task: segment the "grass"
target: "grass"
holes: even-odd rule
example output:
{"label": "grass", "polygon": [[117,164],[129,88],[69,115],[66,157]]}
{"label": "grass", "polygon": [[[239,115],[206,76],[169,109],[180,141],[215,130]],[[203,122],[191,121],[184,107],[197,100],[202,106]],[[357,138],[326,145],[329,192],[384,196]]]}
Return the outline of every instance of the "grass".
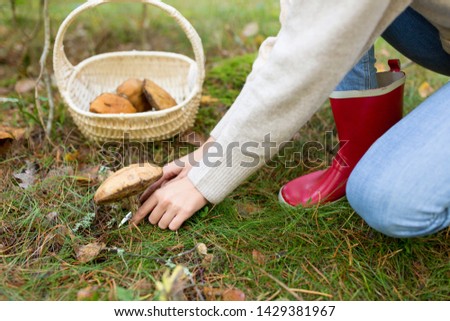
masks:
{"label": "grass", "polygon": [[[79,133],[57,94],[58,107],[52,138],[56,146],[47,143],[36,120],[32,94],[19,95],[11,89],[19,78],[35,77],[41,45],[38,38],[22,46],[24,60],[14,62],[9,56],[14,50],[14,40],[23,39],[23,33],[12,29],[12,22],[7,6],[1,6],[0,12],[9,33],[0,47],[0,86],[9,90],[7,96],[19,98],[20,104],[0,104],[0,123],[30,128],[29,138],[18,144],[5,156],[0,156],[0,273],[0,300],[159,300],[165,297],[156,287],[157,282],[165,280],[164,271],[174,269],[172,264],[183,264],[193,276],[190,280],[177,279],[186,299],[199,300],[205,297],[203,290],[209,287],[217,289],[239,288],[251,300],[449,300],[450,273],[449,228],[426,238],[414,239],[392,239],[372,230],[352,209],[345,200],[318,208],[286,208],[279,205],[276,197],[279,187],[288,180],[310,170],[305,164],[288,170],[282,166],[284,154],[254,175],[235,191],[221,204],[204,208],[176,233],[162,230],[147,224],[140,225],[139,229],[117,228],[117,223],[133,206],[126,202],[109,206],[95,207],[91,199],[99,183],[79,179],[83,171],[99,165],[121,165],[107,163],[99,145],[89,142]],[[239,92],[251,67],[259,41],[257,36],[244,39],[239,33],[248,22],[259,22],[261,36],[273,35],[277,28],[277,6],[266,2],[254,1],[197,1],[195,9],[184,1],[169,1],[189,18],[202,37],[208,60],[205,94],[217,98],[218,102],[200,107],[195,130],[206,135],[223,114]],[[118,44],[126,48],[142,44],[137,28],[137,22],[121,16],[122,10],[105,8],[104,16],[85,16],[85,24],[73,29],[66,46],[73,59],[79,60],[94,53],[116,49]],[[435,90],[448,80],[411,64],[406,70],[408,77],[405,96],[405,110],[410,111],[422,100],[416,89],[426,80]],[[301,131],[295,146],[300,147],[306,141],[323,141],[325,132],[334,129],[330,109],[325,105]],[[179,46],[180,51],[189,51],[189,44],[179,41],[179,34],[171,32],[167,21],[157,15],[151,15],[151,26],[156,26],[168,40],[153,39],[150,46]],[[104,250],[90,262],[82,263],[75,257],[79,247],[94,242],[104,243],[109,250]],[[13,174],[28,168],[35,168],[36,183],[28,189],[21,188]],[[54,28],[80,1],[52,5]],[[27,33],[34,27],[35,18],[22,4],[18,6],[19,22]],[[160,143],[148,145],[152,157],[163,163],[172,157]],[[377,45],[378,61],[399,55],[382,40]],[[203,242],[211,255],[206,257],[190,249]],[[110,23],[114,37],[104,33],[103,23]],[[75,45],[81,36],[90,38],[83,46]],[[175,138],[173,142],[191,150],[192,146],[177,142]],[[135,161],[139,155],[131,153],[130,158]],[[179,298],[175,290],[168,297]],[[105,39],[99,47],[97,39]],[[138,9],[131,14],[139,17]],[[322,153],[321,158],[331,157]]]}

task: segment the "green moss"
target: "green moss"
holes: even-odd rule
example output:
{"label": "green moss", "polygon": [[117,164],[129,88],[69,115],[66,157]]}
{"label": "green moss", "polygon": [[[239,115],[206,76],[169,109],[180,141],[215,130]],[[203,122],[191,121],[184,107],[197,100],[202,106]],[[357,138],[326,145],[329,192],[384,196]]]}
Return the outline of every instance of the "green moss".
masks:
{"label": "green moss", "polygon": [[214,65],[208,72],[205,84],[206,91],[212,96],[217,98],[226,105],[230,106],[236,98],[240,92],[252,67],[253,62],[256,58],[256,54],[248,54],[223,60]]}

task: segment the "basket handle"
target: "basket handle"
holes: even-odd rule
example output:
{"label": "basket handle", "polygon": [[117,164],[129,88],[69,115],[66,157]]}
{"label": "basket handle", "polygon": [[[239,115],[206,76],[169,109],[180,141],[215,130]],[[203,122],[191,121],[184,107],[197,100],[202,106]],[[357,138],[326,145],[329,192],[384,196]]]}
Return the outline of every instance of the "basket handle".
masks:
{"label": "basket handle", "polygon": [[61,91],[65,91],[69,80],[75,69],[68,59],[64,50],[63,41],[67,30],[71,24],[81,13],[99,5],[110,2],[123,3],[129,2],[144,3],[152,5],[162,10],[175,20],[185,33],[192,46],[197,67],[197,84],[201,89],[205,75],[205,59],[201,39],[196,31],[186,18],[178,11],[174,8],[166,4],[160,0],[88,0],[69,14],[59,28],[55,41],[53,57],[54,71],[57,84]]}

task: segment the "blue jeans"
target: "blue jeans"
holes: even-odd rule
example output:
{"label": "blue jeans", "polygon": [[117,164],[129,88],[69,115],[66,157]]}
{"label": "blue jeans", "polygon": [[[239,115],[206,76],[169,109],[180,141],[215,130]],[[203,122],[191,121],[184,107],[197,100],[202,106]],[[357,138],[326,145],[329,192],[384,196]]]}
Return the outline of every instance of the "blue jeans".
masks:
{"label": "blue jeans", "polygon": [[[347,184],[347,198],[353,208],[373,228],[391,237],[416,237],[431,234],[450,226],[450,130],[450,82],[427,99],[374,143],[354,169]],[[394,47],[415,62],[436,72],[450,76],[450,55],[442,49],[437,30],[426,19],[408,7],[384,33],[383,37]],[[348,84],[341,84],[337,88],[345,88]],[[343,81],[350,81],[346,76]],[[356,66],[360,69],[368,67]],[[367,81],[360,80],[360,84]],[[369,73],[366,77],[372,77]],[[358,64],[363,62],[363,58]]]}

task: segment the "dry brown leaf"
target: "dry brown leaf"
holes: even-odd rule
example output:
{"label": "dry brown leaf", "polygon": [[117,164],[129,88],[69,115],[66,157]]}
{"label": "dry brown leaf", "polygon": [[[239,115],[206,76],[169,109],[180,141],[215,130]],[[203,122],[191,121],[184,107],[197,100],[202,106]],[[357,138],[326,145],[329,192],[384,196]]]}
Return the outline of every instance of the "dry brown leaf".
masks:
{"label": "dry brown leaf", "polygon": [[106,245],[103,243],[94,242],[77,248],[75,249],[77,260],[82,263],[86,263],[96,258],[105,247]]}
{"label": "dry brown leaf", "polygon": [[259,265],[263,265],[265,264],[267,260],[266,256],[257,250],[255,249],[253,249],[252,253],[252,257],[255,262]]}
{"label": "dry brown leaf", "polygon": [[79,154],[78,150],[74,150],[76,151],[66,153],[64,156],[64,161],[67,162],[72,162],[76,161],[79,155]]}
{"label": "dry brown leaf", "polygon": [[203,294],[205,295],[205,299],[208,301],[216,301],[221,298],[224,291],[222,290],[224,289],[209,287],[204,287],[203,290]]}
{"label": "dry brown leaf", "polygon": [[22,94],[32,91],[35,87],[36,85],[36,81],[33,79],[21,79],[23,80],[19,80],[15,85],[14,88],[17,93]]}
{"label": "dry brown leaf", "polygon": [[434,87],[433,89],[429,83],[425,81],[425,82],[422,83],[418,89],[418,92],[421,98],[425,98],[429,96],[434,92]]}
{"label": "dry brown leaf", "polygon": [[16,128],[5,126],[0,126],[0,155],[3,155],[7,153],[15,141],[17,141],[25,137],[26,129],[20,128]]}
{"label": "dry brown leaf", "polygon": [[185,142],[191,145],[198,147],[202,146],[206,141],[207,140],[204,135],[194,131],[190,130],[185,132],[180,136],[180,140],[181,142]]}
{"label": "dry brown leaf", "polygon": [[99,287],[97,286],[89,286],[87,287],[82,289],[77,292],[77,300],[80,301],[93,301],[98,300],[99,296],[98,291]]}
{"label": "dry brown leaf", "polygon": [[24,172],[20,173],[16,173],[12,175],[15,177],[23,182],[18,185],[24,189],[26,189],[33,185],[36,179],[35,174],[36,176],[36,171],[35,164],[27,161],[27,168]]}
{"label": "dry brown leaf", "polygon": [[218,288],[210,287],[204,287],[203,289],[203,293],[205,296],[206,300],[211,301],[215,301],[219,300],[226,301],[245,301],[246,296],[245,295],[241,290],[235,288],[227,289]]}
{"label": "dry brown leaf", "polygon": [[18,128],[6,126],[0,126],[0,132],[10,133],[15,140],[19,140],[25,137],[26,131],[26,129],[24,128]]}
{"label": "dry brown leaf", "polygon": [[200,103],[202,106],[206,106],[215,104],[215,103],[219,102],[219,99],[213,97],[208,95],[205,95],[201,97]]}
{"label": "dry brown leaf", "polygon": [[82,185],[91,185],[97,183],[98,179],[98,172],[100,168],[100,165],[92,167],[84,168],[76,174],[75,178],[78,183]]}
{"label": "dry brown leaf", "polygon": [[14,140],[14,136],[7,132],[0,131],[0,155],[3,155],[7,153],[10,149]]}
{"label": "dry brown leaf", "polygon": [[222,297],[223,301],[245,301],[246,298],[245,293],[240,290],[235,288],[233,289],[228,289],[223,292]]}

